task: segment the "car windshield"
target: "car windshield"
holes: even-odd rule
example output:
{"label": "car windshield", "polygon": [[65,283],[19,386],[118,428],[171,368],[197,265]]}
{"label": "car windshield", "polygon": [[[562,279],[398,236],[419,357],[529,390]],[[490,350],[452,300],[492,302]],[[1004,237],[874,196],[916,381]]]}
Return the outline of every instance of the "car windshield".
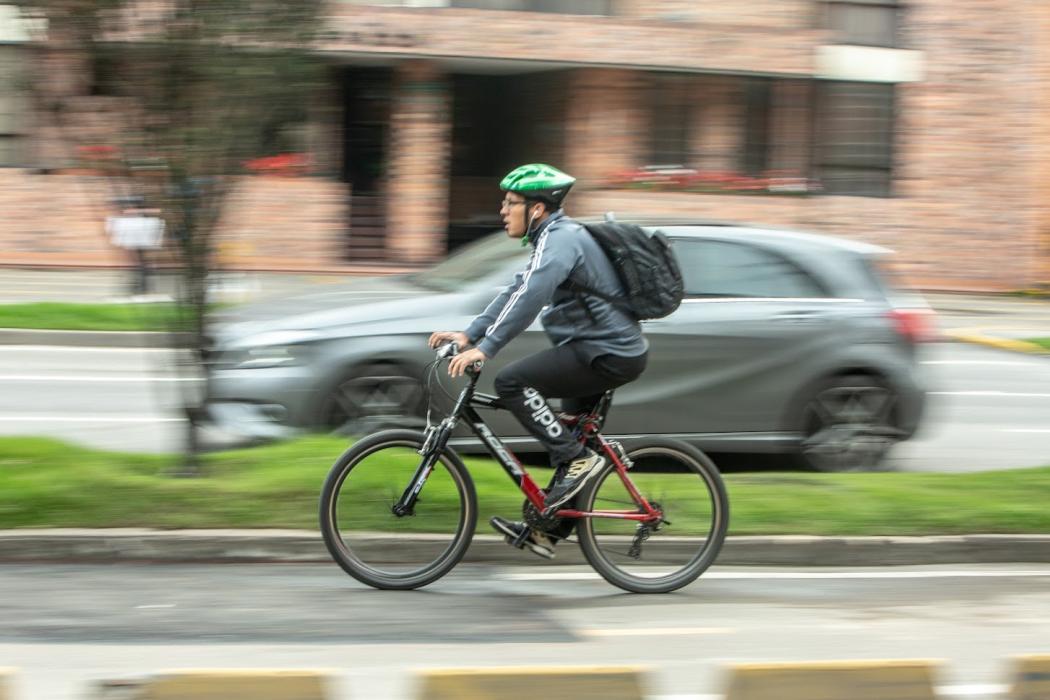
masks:
{"label": "car windshield", "polygon": [[524,258],[528,252],[520,246],[517,241],[510,240],[502,233],[487,236],[464,246],[453,253],[450,257],[425,271],[409,276],[412,282],[420,286],[445,292],[457,291],[470,284],[478,281],[505,267],[510,261]]}

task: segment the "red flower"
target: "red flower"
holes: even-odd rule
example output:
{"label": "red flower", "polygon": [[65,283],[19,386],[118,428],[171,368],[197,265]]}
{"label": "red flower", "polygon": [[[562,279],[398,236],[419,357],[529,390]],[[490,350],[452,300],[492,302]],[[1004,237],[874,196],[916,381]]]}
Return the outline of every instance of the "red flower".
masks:
{"label": "red flower", "polygon": [[247,161],[242,165],[248,170],[260,174],[291,175],[297,175],[308,171],[311,165],[311,160],[309,154],[299,153],[287,153],[277,155],[258,158]]}

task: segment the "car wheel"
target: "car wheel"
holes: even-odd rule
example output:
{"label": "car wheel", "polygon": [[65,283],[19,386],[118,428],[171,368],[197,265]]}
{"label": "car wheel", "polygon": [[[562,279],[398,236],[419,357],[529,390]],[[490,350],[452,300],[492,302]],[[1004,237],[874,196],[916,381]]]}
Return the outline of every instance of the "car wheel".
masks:
{"label": "car wheel", "polygon": [[877,379],[867,375],[846,375],[832,378],[821,384],[804,405],[802,417],[803,438],[798,458],[804,468],[825,472],[868,471],[878,469],[888,452],[900,439],[901,433],[896,427],[896,393]]}
{"label": "car wheel", "polygon": [[337,435],[358,436],[393,427],[404,428],[418,428],[424,425],[423,387],[418,377],[402,366],[386,363],[376,363],[355,369],[338,382],[321,402],[319,424],[322,429]]}

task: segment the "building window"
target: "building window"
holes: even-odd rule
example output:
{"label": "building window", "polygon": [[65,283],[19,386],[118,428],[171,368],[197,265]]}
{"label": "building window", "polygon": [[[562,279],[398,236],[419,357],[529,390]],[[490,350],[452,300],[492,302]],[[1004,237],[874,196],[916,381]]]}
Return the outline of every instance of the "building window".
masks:
{"label": "building window", "polygon": [[0,167],[24,167],[26,163],[26,138],[25,133],[28,104],[24,67],[27,58],[23,49],[15,45],[0,45],[0,85],[13,86],[13,89],[0,90]]}
{"label": "building window", "polygon": [[824,7],[825,27],[834,33],[833,43],[842,44],[899,48],[899,22],[901,10],[896,0],[832,0],[825,3]]}
{"label": "building window", "polygon": [[689,132],[691,112],[690,96],[688,90],[688,76],[661,74],[651,74],[650,104],[649,165],[673,165],[680,166],[689,165],[692,159],[689,144]]}
{"label": "building window", "polygon": [[765,173],[769,167],[771,140],[772,110],[772,81],[768,79],[755,78],[746,80],[743,93],[744,99],[744,142],[742,172],[747,175],[757,177]]}
{"label": "building window", "polygon": [[894,86],[890,84],[839,82],[820,82],[818,86],[818,99],[815,142],[817,167],[826,194],[887,197],[891,195],[894,124]]}

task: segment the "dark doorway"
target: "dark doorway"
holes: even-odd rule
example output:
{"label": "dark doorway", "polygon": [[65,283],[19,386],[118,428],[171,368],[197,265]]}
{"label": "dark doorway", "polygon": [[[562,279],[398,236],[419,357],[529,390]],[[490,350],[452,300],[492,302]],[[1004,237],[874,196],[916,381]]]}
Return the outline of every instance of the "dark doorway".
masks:
{"label": "dark doorway", "polygon": [[453,76],[453,117],[448,244],[449,251],[502,227],[499,215],[499,181],[512,167],[528,162],[546,162],[562,168],[566,81],[562,72],[553,72],[501,75],[458,74]]}
{"label": "dark doorway", "polygon": [[340,84],[344,109],[341,179],[351,186],[350,228],[346,253],[347,259],[352,262],[380,261],[385,259],[386,216],[385,171],[387,160],[387,132],[390,115],[390,97],[392,75],[390,69],[349,67],[342,70]]}

